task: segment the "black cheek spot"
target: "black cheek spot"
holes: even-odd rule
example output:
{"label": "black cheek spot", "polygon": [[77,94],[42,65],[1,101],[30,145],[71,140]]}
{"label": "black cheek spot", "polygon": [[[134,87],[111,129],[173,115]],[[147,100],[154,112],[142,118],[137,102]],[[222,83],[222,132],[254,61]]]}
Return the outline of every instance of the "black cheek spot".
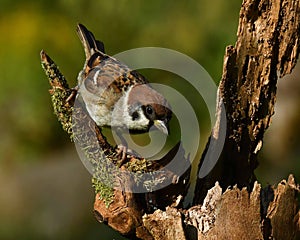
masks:
{"label": "black cheek spot", "polygon": [[132,113],[132,120],[134,121],[138,119],[140,118],[138,117],[140,117],[138,112],[136,111]]}

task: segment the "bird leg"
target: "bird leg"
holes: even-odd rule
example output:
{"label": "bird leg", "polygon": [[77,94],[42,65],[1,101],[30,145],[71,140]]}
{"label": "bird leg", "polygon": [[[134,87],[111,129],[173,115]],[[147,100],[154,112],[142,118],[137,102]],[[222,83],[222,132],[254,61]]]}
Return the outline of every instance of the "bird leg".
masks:
{"label": "bird leg", "polygon": [[117,151],[116,149],[117,154],[120,158],[119,166],[121,166],[127,162],[128,158],[132,157],[132,156],[136,157],[139,155],[133,150],[128,148],[128,147],[127,143],[125,139],[120,132],[117,132],[117,136],[118,136],[121,142],[122,143],[117,145]]}

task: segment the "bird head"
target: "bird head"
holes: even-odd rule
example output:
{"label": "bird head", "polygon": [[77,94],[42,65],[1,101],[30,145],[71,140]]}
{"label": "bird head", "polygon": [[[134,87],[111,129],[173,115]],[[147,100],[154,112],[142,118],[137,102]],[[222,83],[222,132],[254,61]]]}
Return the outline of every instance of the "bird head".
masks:
{"label": "bird head", "polygon": [[127,102],[127,107],[129,119],[127,127],[131,130],[143,131],[147,131],[153,126],[165,134],[169,134],[169,127],[168,125],[172,115],[171,109],[166,99],[159,93],[147,84],[134,85],[129,91]]}

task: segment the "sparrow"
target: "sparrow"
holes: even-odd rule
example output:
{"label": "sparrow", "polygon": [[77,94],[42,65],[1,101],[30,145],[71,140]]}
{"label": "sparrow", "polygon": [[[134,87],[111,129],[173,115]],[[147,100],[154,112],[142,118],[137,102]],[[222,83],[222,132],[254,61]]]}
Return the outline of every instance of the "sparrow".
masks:
{"label": "sparrow", "polygon": [[136,133],[148,132],[153,125],[163,133],[168,134],[168,124],[172,114],[170,106],[166,99],[158,92],[152,88],[146,78],[135,70],[131,70],[127,65],[109,55],[105,54],[104,45],[101,41],[96,40],[93,34],[83,24],[78,24],[77,28],[77,32],[85,51],[86,59],[83,67],[78,76],[78,92],[82,98],[88,112],[90,116],[99,127],[105,126],[120,129],[127,129],[131,132]]}

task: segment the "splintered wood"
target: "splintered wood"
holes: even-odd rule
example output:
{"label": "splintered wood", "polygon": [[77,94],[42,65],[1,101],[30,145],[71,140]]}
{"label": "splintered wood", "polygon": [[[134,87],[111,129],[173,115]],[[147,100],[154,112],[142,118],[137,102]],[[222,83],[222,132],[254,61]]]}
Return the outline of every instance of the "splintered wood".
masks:
{"label": "splintered wood", "polygon": [[[151,232],[154,239],[166,240],[181,239],[216,240],[224,239],[237,240],[246,240],[283,239],[287,240],[296,238],[297,231],[299,234],[299,212],[297,200],[295,197],[299,192],[299,185],[296,184],[292,175],[290,175],[287,181],[283,180],[275,187],[269,187],[263,190],[260,184],[256,182],[250,194],[245,188],[240,190],[235,185],[232,189],[228,189],[221,195],[222,190],[217,182],[213,188],[209,190],[205,199],[203,205],[194,206],[187,210],[180,210],[173,208],[168,208],[165,212],[158,210],[154,213],[143,218],[144,226]],[[261,216],[262,203],[262,194],[264,194],[263,199],[270,199],[263,205],[267,207],[265,215]],[[185,228],[185,231],[177,232]]]}

